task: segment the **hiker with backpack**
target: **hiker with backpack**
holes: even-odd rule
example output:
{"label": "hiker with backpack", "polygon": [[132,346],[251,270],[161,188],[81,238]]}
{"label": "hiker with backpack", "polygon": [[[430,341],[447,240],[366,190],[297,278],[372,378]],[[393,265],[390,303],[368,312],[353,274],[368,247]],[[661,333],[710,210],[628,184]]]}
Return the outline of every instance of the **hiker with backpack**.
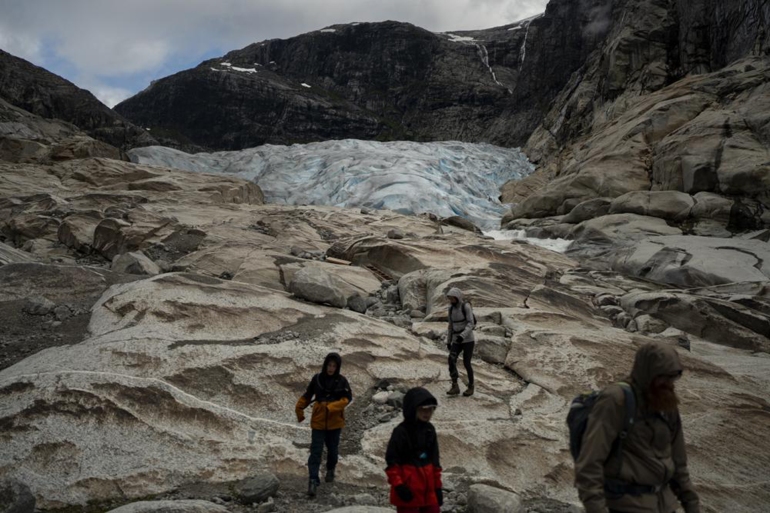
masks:
{"label": "hiker with backpack", "polygon": [[666,344],[653,342],[644,345],[637,351],[632,371],[626,383],[611,384],[601,392],[580,396],[573,401],[568,419],[571,449],[575,462],[575,483],[587,513],[675,513],[679,501],[686,513],[700,513],[699,498],[690,479],[682,425],[674,383],[682,374],[683,369],[676,348]]}
{"label": "hiker with backpack", "polygon": [[474,395],[474,375],[471,362],[475,345],[474,329],[476,324],[476,319],[470,303],[464,301],[463,294],[458,288],[454,287],[449,290],[446,296],[450,304],[448,312],[448,322],[447,347],[450,353],[448,359],[449,369],[452,385],[446,395],[455,396],[461,392],[458,383],[459,375],[457,367],[457,361],[461,352],[463,356],[463,362],[468,378],[468,386],[463,396],[468,397]]}
{"label": "hiker with backpack", "polygon": [[391,504],[395,505],[398,513],[439,513],[443,498],[438,439],[435,429],[430,420],[438,404],[434,396],[425,388],[418,387],[408,390],[403,399],[403,412],[404,420],[393,431],[386,450],[386,474],[391,487],[390,494]]}
{"label": "hiker with backpack", "polygon": [[345,425],[344,409],[352,400],[352,393],[347,379],[340,374],[342,359],[338,353],[331,352],[325,358],[321,372],[313,376],[305,392],[299,399],[295,407],[298,422],[303,422],[305,418],[304,411],[309,405],[313,404],[311,419],[312,432],[310,454],[308,461],[309,474],[308,495],[314,497],[320,482],[319,472],[324,445],[327,449],[327,455],[325,481],[329,483],[334,481],[342,429]]}

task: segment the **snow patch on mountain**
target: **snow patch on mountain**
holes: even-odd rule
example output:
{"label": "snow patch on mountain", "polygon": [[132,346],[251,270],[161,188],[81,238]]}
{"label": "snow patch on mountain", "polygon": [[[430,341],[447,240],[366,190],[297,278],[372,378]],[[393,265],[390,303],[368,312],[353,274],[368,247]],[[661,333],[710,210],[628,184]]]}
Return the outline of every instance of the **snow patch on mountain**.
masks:
{"label": "snow patch on mountain", "polygon": [[509,180],[524,178],[535,168],[518,149],[496,147],[492,145],[455,142],[418,143],[402,141],[385,143],[355,140],[340,140],[289,146],[267,145],[240,151],[190,154],[164,147],[146,147],[133,149],[128,152],[133,162],[200,172],[231,174],[258,183],[270,203],[330,205],[342,207],[366,207],[391,210],[408,214],[430,212],[443,217],[460,215],[487,229],[495,229],[508,208],[498,201],[500,186]]}

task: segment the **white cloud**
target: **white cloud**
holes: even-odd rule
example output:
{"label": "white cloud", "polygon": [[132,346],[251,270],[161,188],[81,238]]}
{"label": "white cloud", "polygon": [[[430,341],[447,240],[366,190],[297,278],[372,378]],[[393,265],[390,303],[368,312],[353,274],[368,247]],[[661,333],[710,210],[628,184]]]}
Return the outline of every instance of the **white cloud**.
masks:
{"label": "white cloud", "polygon": [[94,81],[90,85],[88,81],[78,81],[80,86],[88,90],[104,104],[111,108],[134,94],[131,90],[123,88],[113,87]]}
{"label": "white cloud", "polygon": [[40,62],[42,59],[42,43],[40,39],[21,33],[12,33],[0,27],[0,48],[7,52],[32,62]]}

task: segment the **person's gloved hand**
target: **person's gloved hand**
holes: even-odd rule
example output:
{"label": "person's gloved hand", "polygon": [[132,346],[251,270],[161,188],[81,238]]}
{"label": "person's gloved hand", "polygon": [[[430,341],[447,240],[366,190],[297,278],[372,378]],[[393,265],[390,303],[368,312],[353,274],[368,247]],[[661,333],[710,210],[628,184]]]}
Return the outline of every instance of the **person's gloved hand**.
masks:
{"label": "person's gloved hand", "polygon": [[410,489],[406,484],[399,484],[395,489],[397,495],[402,501],[407,503],[412,501],[414,497],[413,493]]}
{"label": "person's gloved hand", "polygon": [[442,506],[444,501],[443,498],[443,490],[440,488],[436,488],[435,491],[438,501],[438,505],[441,506]]}
{"label": "person's gloved hand", "polygon": [[305,416],[303,411],[300,410],[296,412],[297,416],[297,419],[298,423],[301,423],[305,420]]}
{"label": "person's gloved hand", "polygon": [[457,343],[458,343],[462,344],[464,340],[464,337],[460,336],[459,335],[456,339]]}

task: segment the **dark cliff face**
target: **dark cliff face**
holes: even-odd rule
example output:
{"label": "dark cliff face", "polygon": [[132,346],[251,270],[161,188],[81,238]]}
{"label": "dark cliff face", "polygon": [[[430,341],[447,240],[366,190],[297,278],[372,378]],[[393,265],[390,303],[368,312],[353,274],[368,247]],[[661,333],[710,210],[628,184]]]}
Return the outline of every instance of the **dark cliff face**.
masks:
{"label": "dark cliff face", "polygon": [[338,138],[482,141],[508,146],[521,145],[542,119],[548,104],[604,37],[608,27],[595,21],[611,6],[611,0],[552,0],[542,17],[488,30],[436,34],[409,24],[393,22],[340,25],[288,39],[256,43],[154,83],[151,87],[115,107],[124,117],[177,141],[177,146],[194,145],[220,150],[230,150],[270,143],[285,144]]}
{"label": "dark cliff face", "polygon": [[79,88],[70,82],[46,70],[0,50],[0,97],[10,104],[47,119],[60,119],[73,124],[93,137],[120,148],[151,144],[155,142],[145,131],[137,127],[103,104],[89,92]]}
{"label": "dark cliff face", "polygon": [[762,0],[614,0],[605,12],[609,31],[604,40],[573,75],[568,83],[553,101],[542,123],[527,143],[526,151],[534,162],[544,163],[579,139],[590,135],[594,124],[622,114],[628,101],[634,97],[658,91],[689,75],[716,71],[749,54],[766,54],[770,49],[770,41],[766,34],[766,27],[770,26],[770,2]]}

